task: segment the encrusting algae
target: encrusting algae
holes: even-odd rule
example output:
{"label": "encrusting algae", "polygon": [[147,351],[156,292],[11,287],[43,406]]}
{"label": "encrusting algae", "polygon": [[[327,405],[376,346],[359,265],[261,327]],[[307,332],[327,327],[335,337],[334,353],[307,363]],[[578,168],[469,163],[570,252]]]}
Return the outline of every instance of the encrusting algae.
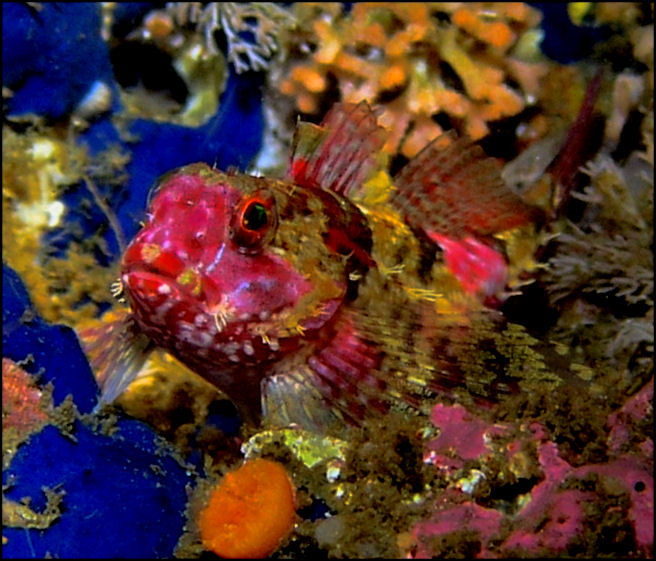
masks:
{"label": "encrusting algae", "polygon": [[[113,148],[90,159],[85,149],[62,138],[60,131],[40,124],[27,122],[27,131],[19,134],[7,125],[3,125],[3,259],[21,275],[28,287],[36,309],[46,320],[74,325],[82,319],[91,319],[114,302],[106,289],[116,276],[111,267],[101,266],[93,252],[105,250],[105,243],[99,235],[87,237],[66,223],[65,216],[71,210],[62,202],[65,191],[85,185],[89,192],[86,209],[82,206],[77,210],[83,213],[99,208],[99,197],[93,181],[101,176],[105,181],[116,179],[125,163],[125,158]],[[51,236],[56,232],[63,236],[70,235],[73,240],[63,255],[58,251],[54,235],[51,242],[43,242],[47,234]],[[119,226],[107,219],[118,240],[122,237]],[[105,203],[100,200],[101,207],[107,210]]]}
{"label": "encrusting algae", "polygon": [[[65,406],[58,410],[54,408],[52,400],[52,385],[40,389],[35,380],[35,376],[25,371],[22,366],[3,356],[2,363],[2,460],[3,472],[8,469],[15,454],[20,446],[50,423],[66,422],[62,413]],[[62,514],[60,505],[66,492],[62,489],[41,488],[46,498],[46,505],[40,513],[30,506],[29,496],[18,502],[5,498],[5,493],[14,483],[10,476],[2,489],[2,519],[3,527],[33,528],[43,530],[49,528]],[[61,430],[67,430],[62,423]]]}
{"label": "encrusting algae", "polygon": [[33,377],[10,359],[3,357],[2,366],[2,411],[3,451],[3,467],[7,467],[18,446],[32,434],[37,432],[49,422],[49,415],[52,411],[53,406],[48,392],[41,391],[35,383]]}

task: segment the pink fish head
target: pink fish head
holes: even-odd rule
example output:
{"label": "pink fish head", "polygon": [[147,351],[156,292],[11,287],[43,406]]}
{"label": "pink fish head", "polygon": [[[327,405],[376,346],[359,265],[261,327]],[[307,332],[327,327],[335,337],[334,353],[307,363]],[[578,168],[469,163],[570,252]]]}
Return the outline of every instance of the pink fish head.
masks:
{"label": "pink fish head", "polygon": [[309,188],[302,189],[283,181],[220,172],[202,164],[192,164],[165,176],[154,191],[145,225],[128,247],[123,257],[121,279],[138,327],[158,345],[170,351],[189,365],[203,361],[206,365],[255,364],[275,360],[281,354],[297,348],[330,320],[345,298],[350,273],[366,259],[370,235],[363,218],[354,206],[325,191]]}

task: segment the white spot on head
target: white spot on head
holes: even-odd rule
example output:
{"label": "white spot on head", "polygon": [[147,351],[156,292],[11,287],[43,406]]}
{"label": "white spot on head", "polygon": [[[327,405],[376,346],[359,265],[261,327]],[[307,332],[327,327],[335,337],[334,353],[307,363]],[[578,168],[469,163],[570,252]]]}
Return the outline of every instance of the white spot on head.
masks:
{"label": "white spot on head", "polygon": [[244,353],[248,356],[250,356],[254,355],[254,349],[252,343],[249,341],[244,341],[243,344],[243,349]]}
{"label": "white spot on head", "polygon": [[195,341],[194,333],[190,331],[184,330],[180,330],[177,335],[178,339],[187,343],[193,344]]}
{"label": "white spot on head", "polygon": [[169,285],[164,283],[162,284],[160,284],[158,288],[158,293],[163,294],[169,294],[171,291],[171,289]]}
{"label": "white spot on head", "polygon": [[231,341],[224,345],[223,349],[226,354],[233,355],[236,353],[239,348],[239,344],[233,341]]}
{"label": "white spot on head", "polygon": [[201,331],[199,332],[200,336],[200,342],[201,346],[206,347],[210,347],[212,344],[214,339],[212,335],[209,332],[205,331]]}
{"label": "white spot on head", "polygon": [[179,330],[177,334],[178,338],[197,347],[206,348],[210,347],[213,343],[213,336],[207,331],[203,329],[199,329],[196,325],[181,321],[177,325]]}
{"label": "white spot on head", "polygon": [[237,363],[240,362],[240,358],[235,354],[229,354],[228,357],[229,361]]}
{"label": "white spot on head", "polygon": [[280,348],[278,340],[274,338],[270,338],[268,341],[269,348],[273,351],[278,351]]}
{"label": "white spot on head", "polygon": [[160,298],[157,298],[158,302],[154,309],[154,313],[152,318],[152,322],[161,324],[165,322],[165,316],[168,311],[175,305],[175,301],[171,299],[165,300],[163,302],[159,302]]}
{"label": "white spot on head", "polygon": [[214,259],[210,265],[206,268],[206,272],[209,273],[213,270],[220,261],[222,257],[226,245],[225,243],[220,246],[220,247]]}

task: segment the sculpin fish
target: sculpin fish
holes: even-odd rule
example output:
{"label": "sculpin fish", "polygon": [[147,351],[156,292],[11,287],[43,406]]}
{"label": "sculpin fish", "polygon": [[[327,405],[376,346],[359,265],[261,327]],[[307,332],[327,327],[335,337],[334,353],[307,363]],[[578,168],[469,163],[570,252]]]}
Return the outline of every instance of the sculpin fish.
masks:
{"label": "sculpin fish", "polygon": [[394,407],[425,410],[433,396],[464,386],[481,397],[511,390],[515,382],[507,367],[509,359],[491,342],[502,315],[493,308],[504,298],[510,262],[500,233],[533,225],[541,214],[504,185],[496,161],[486,156],[480,147],[451,133],[438,137],[391,178],[382,152],[386,131],[378,125],[375,111],[364,102],[335,104],[320,125],[298,122],[286,176],[282,180],[221,171],[199,162],[173,171],[162,177],[151,194],[145,223],[122,256],[120,283],[129,306],[119,320],[87,331],[82,339],[101,381],[103,402],[115,400],[135,376],[152,347],[163,348],[228,395],[245,418],[258,423],[263,413],[269,422],[318,429],[336,421],[356,423]]}

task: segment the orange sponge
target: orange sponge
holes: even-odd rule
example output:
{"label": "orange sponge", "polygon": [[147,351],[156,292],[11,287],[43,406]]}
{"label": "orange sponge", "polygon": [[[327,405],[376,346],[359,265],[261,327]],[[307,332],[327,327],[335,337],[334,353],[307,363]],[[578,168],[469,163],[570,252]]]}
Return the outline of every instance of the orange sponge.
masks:
{"label": "orange sponge", "polygon": [[283,466],[276,462],[263,459],[256,459],[247,462],[235,471],[228,473],[212,492],[208,504],[200,513],[198,521],[201,537],[204,546],[218,555],[227,558],[262,558],[267,556],[277,548],[281,540],[292,528],[296,509],[294,487]]}

